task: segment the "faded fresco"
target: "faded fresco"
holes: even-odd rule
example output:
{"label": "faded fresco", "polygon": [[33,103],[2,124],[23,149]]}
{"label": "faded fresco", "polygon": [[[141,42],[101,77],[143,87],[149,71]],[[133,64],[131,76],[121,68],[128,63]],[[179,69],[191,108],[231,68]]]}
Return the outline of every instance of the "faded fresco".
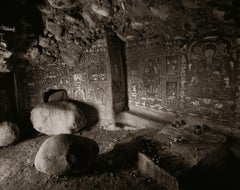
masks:
{"label": "faded fresco", "polygon": [[[110,95],[106,94],[110,91],[109,74],[107,64],[108,64],[106,43],[105,40],[100,40],[97,45],[86,51],[82,55],[77,65],[70,67],[63,62],[61,63],[54,62],[50,63],[42,60],[41,65],[36,64],[33,69],[25,73],[18,73],[20,79],[22,77],[21,87],[21,91],[26,95],[22,97],[23,101],[22,104],[26,110],[30,110],[36,105],[43,101],[43,92],[49,89],[63,89],[67,90],[69,96],[73,99],[81,101],[93,103],[97,104],[101,106],[106,106]],[[24,77],[20,75],[24,74]]]}
{"label": "faded fresco", "polygon": [[188,56],[189,60],[186,69],[187,80],[186,89],[186,106],[192,113],[194,109],[195,111],[205,113],[206,117],[212,116],[214,115],[224,120],[234,116],[233,111],[234,100],[235,96],[236,78],[237,73],[236,66],[236,61],[233,57],[232,48],[230,42],[224,39],[213,37],[215,38],[206,38],[195,42],[190,46]]}
{"label": "faded fresco", "polygon": [[180,71],[179,58],[179,44],[178,40],[168,41],[169,42],[152,41],[150,45],[145,46],[145,44],[141,45],[137,44],[128,44],[127,51],[128,79],[128,85],[129,99],[130,105],[140,106],[148,108],[154,111],[167,110],[179,110],[179,98],[180,84],[178,79]]}
{"label": "faded fresco", "polygon": [[142,108],[158,113],[163,112],[176,112],[189,114],[189,115],[207,118],[214,118],[220,121],[227,121],[234,116],[234,102],[236,86],[236,61],[233,55],[231,44],[228,40],[215,37],[207,37],[194,42],[184,48],[184,44],[177,40],[172,40],[160,42],[155,39],[151,41],[144,41],[136,43],[129,43],[127,49],[128,81],[129,102],[131,106]]}

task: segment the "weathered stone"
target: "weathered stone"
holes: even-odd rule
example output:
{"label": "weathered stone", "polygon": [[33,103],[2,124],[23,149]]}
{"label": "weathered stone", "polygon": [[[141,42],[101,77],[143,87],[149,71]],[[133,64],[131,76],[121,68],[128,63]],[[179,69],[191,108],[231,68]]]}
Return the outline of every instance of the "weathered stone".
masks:
{"label": "weathered stone", "polygon": [[20,133],[19,127],[15,124],[11,122],[5,121],[1,123],[0,124],[0,147],[7,146],[15,142],[19,139]]}
{"label": "weathered stone", "polygon": [[105,6],[100,6],[94,3],[92,3],[91,8],[92,11],[96,14],[100,16],[109,17],[110,15],[110,9]]}
{"label": "weathered stone", "polygon": [[[5,62],[1,62],[0,60],[0,72],[10,72],[10,68],[9,70]],[[0,57],[0,59],[1,59],[1,58]]]}
{"label": "weathered stone", "polygon": [[54,102],[42,103],[35,107],[31,112],[31,120],[34,128],[41,133],[49,135],[66,134],[71,134],[78,131],[85,126],[86,122],[86,118],[85,117],[79,108],[74,104],[69,102],[61,101],[56,101]]}
{"label": "weathered stone", "polygon": [[166,5],[162,5],[157,8],[151,7],[149,8],[153,15],[160,18],[162,20],[166,21],[169,15],[169,9],[167,5],[165,4]]}
{"label": "weathered stone", "polygon": [[47,21],[46,24],[46,29],[50,32],[55,36],[56,40],[61,41],[62,27],[59,25],[53,22]]}
{"label": "weathered stone", "polygon": [[79,59],[79,57],[75,55],[71,54],[69,54],[68,50],[65,50],[61,51],[61,56],[66,65],[70,66],[71,67],[75,66],[77,63]]}
{"label": "weathered stone", "polygon": [[88,23],[90,27],[95,27],[97,25],[97,21],[98,21],[93,14],[90,13],[92,12],[87,11],[89,10],[84,9],[82,15],[82,16],[87,23]]}
{"label": "weathered stone", "polygon": [[69,22],[74,23],[78,23],[80,21],[75,18],[71,16],[66,14],[65,17],[65,19]]}
{"label": "weathered stone", "polygon": [[65,135],[59,135],[51,137],[44,142],[41,146],[35,158],[35,162],[34,163],[37,170],[44,173],[51,175],[59,175],[70,174],[83,173],[92,168],[93,165],[97,157],[99,152],[99,148],[96,142],[90,139],[78,136],[63,134]]}
{"label": "weathered stone", "polygon": [[6,58],[8,58],[13,54],[11,52],[5,49],[6,50],[1,50],[0,48],[0,55],[1,55]]}
{"label": "weathered stone", "polygon": [[52,7],[61,9],[68,8],[72,8],[74,7],[82,1],[83,0],[48,0],[48,1]]}
{"label": "weathered stone", "polygon": [[32,47],[32,48],[28,50],[28,54],[30,58],[34,60],[35,59],[37,59],[40,55],[39,49],[35,47]]}
{"label": "weathered stone", "polygon": [[50,42],[48,38],[44,38],[40,37],[39,40],[39,45],[44,48],[48,48],[50,46]]}

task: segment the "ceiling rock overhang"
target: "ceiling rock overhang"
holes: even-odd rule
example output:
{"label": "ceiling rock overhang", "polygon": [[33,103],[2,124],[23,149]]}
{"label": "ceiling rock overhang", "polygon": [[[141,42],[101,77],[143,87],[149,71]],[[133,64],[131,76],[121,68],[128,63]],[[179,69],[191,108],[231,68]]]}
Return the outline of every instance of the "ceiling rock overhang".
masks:
{"label": "ceiling rock overhang", "polygon": [[[106,31],[111,30],[115,32],[119,38],[126,42],[133,40],[138,40],[155,38],[166,39],[181,39],[187,43],[190,43],[195,40],[210,35],[239,37],[239,15],[240,3],[236,0],[204,0],[200,1],[186,0],[135,0],[95,0],[91,1],[79,0],[11,0],[0,4],[0,28],[1,44],[6,44],[1,46],[1,66],[6,69],[6,67],[2,65],[6,63],[8,69],[19,67],[29,68],[32,64],[31,59],[41,55],[46,46],[54,46],[56,51],[60,52],[61,57],[55,57],[53,52],[46,52],[52,55],[52,59],[57,60],[60,62],[68,60],[66,64],[72,65],[76,56],[80,56],[85,49],[91,47],[92,43],[99,39],[104,38]],[[68,44],[72,44],[79,47],[78,51],[71,54],[65,49],[69,49]],[[10,57],[8,53],[2,53],[3,51],[12,53]],[[16,14],[8,14],[13,11]]]}

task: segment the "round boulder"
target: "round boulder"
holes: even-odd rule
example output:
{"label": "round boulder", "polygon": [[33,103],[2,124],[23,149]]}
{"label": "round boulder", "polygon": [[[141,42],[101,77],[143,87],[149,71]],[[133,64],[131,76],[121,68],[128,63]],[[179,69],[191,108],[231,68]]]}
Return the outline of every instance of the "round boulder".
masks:
{"label": "round boulder", "polygon": [[19,127],[15,124],[11,122],[7,121],[3,121],[5,122],[0,123],[0,147],[8,146],[9,145],[15,142],[19,139],[20,133]]}
{"label": "round boulder", "polygon": [[34,163],[37,170],[41,172],[45,173],[49,175],[55,175],[60,176],[58,175],[73,174],[81,174],[87,171],[93,167],[94,162],[95,162],[99,152],[99,148],[97,143],[90,139],[78,136],[66,134],[62,134],[60,135],[52,136],[45,141],[41,146],[36,155]]}
{"label": "round boulder", "polygon": [[55,102],[42,103],[35,107],[31,112],[31,119],[34,129],[35,129],[39,132],[48,135],[69,134],[71,134],[77,132],[81,129],[86,125],[87,121],[84,115],[77,105],[73,103],[68,102],[64,101],[53,101]]}

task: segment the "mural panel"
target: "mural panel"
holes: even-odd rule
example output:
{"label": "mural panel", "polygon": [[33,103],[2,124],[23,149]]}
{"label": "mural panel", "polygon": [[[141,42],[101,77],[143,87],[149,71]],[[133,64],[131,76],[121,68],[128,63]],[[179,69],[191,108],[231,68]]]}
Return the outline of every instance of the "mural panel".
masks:
{"label": "mural panel", "polygon": [[105,40],[100,40],[97,44],[90,49],[84,52],[81,58],[79,58],[79,64],[73,67],[70,67],[65,64],[60,64],[58,60],[50,63],[46,61],[40,60],[41,64],[36,64],[32,70],[27,72],[19,72],[18,77],[21,82],[20,86],[21,94],[24,94],[22,98],[22,106],[24,110],[28,111],[41,102],[43,102],[43,92],[49,89],[66,89],[71,99],[92,103],[95,103],[101,106],[106,106],[110,95],[110,84],[107,65],[107,51],[106,44]]}
{"label": "mural panel", "polygon": [[156,39],[154,41],[146,43],[142,42],[141,41],[141,45],[137,44],[128,44],[127,51],[128,77],[129,81],[128,84],[129,100],[130,104],[137,106],[142,106],[146,108],[150,109],[154,111],[161,111],[166,110],[170,111],[179,109],[179,74],[180,69],[179,58],[179,42],[176,40],[170,40],[165,42],[161,42]]}
{"label": "mural panel", "polygon": [[236,58],[234,58],[234,49],[228,40],[216,37],[207,37],[189,44],[184,44],[177,40],[170,40],[165,42],[157,41],[157,39],[150,41],[132,42],[128,44],[127,49],[128,83],[128,92],[130,105],[135,111],[139,106],[139,110],[151,111],[156,113],[167,112],[177,112],[208,119],[218,120],[219,122],[234,121],[235,113],[235,97],[237,84],[238,68]]}
{"label": "mural panel", "polygon": [[209,40],[207,39],[196,42],[191,46],[189,54],[189,62],[187,68],[187,96],[203,98],[216,99],[228,100],[233,98],[234,90],[234,70],[235,64],[231,56],[231,52],[229,52],[231,49],[230,44],[226,41],[221,39],[215,40]]}
{"label": "mural panel", "polygon": [[236,82],[236,62],[233,57],[231,44],[227,40],[219,38],[213,37],[207,37],[193,43],[190,47],[188,57],[189,58],[186,69],[186,101],[186,106],[189,111],[200,114],[207,118],[211,117],[215,117],[216,119],[224,121],[233,118],[234,114],[233,112]]}

